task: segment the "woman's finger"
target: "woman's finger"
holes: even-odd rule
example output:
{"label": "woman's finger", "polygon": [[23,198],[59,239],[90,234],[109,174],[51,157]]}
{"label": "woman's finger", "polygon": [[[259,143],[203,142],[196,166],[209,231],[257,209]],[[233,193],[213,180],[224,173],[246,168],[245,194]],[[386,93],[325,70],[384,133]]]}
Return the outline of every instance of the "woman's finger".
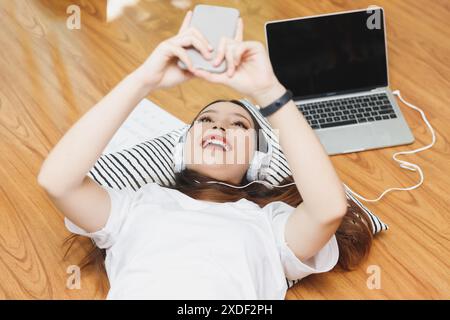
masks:
{"label": "woman's finger", "polygon": [[194,68],[193,67],[192,62],[187,54],[187,52],[182,48],[173,44],[169,43],[168,46],[170,53],[174,56],[178,57],[187,67],[190,72],[193,72]]}
{"label": "woman's finger", "polygon": [[248,48],[245,44],[246,43],[240,43],[236,48],[233,53],[234,54],[233,58],[236,67],[239,66],[242,60],[243,55],[244,55]]}
{"label": "woman's finger", "polygon": [[176,39],[175,38],[173,42],[177,45],[183,47],[187,47],[192,46],[196,49],[208,60],[212,58],[212,54],[208,49],[206,44],[199,39],[196,35],[192,34],[187,34]]}
{"label": "woman's finger", "polygon": [[192,15],[192,11],[190,10],[189,10],[186,15],[180,28],[178,34],[180,34],[186,31],[189,27]]}
{"label": "woman's finger", "polygon": [[232,77],[235,71],[234,51],[234,49],[237,48],[233,45],[228,45],[226,49],[226,55],[225,53],[226,58],[228,71],[227,72],[228,77]]}
{"label": "woman's finger", "polygon": [[213,50],[213,48],[212,46],[203,34],[197,29],[193,27],[189,29],[193,32],[197,37],[198,38],[202,41],[207,48],[211,51]]}
{"label": "woman's finger", "polygon": [[227,39],[223,37],[222,37],[219,44],[217,51],[216,57],[213,63],[213,66],[217,66],[221,63],[225,56],[225,52]]}
{"label": "woman's finger", "polygon": [[243,27],[244,29],[243,23],[243,19],[241,18],[239,18],[236,31],[235,40],[240,42],[243,41]]}

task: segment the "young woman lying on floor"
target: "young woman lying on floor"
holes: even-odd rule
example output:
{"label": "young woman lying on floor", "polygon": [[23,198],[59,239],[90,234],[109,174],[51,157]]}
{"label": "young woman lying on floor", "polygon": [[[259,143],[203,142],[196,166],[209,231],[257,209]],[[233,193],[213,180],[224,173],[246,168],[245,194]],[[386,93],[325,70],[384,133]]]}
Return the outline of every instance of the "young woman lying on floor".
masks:
{"label": "young woman lying on floor", "polygon": [[[263,108],[282,96],[286,91],[275,76],[264,46],[260,42],[242,40],[243,26],[240,20],[236,39],[224,39],[217,53],[216,66],[226,59],[228,70],[222,74],[214,74],[193,68],[185,49],[192,45],[208,60],[212,55],[205,38],[198,30],[188,27],[192,13],[188,13],[178,34],[160,43],[147,60],[75,123],[52,150],[43,164],[37,180],[64,215],[70,231],[92,238],[99,249],[106,250],[105,265],[110,285],[108,299],[284,299],[287,288],[286,279],[300,279],[310,274],[330,271],[337,263],[346,270],[355,266],[369,253],[372,238],[366,218],[349,213],[343,186],[320,142],[292,100],[267,118],[277,135],[293,175],[283,183],[294,182],[292,186],[283,188],[270,188],[263,184],[255,183],[242,188],[233,188],[227,185],[207,182],[220,181],[235,186],[243,186],[249,183],[247,172],[258,147],[257,141],[259,125],[245,107],[233,100],[213,102],[203,109],[194,119],[185,139],[185,166],[176,175],[176,185],[170,188],[150,182],[136,192],[102,187],[86,176],[115,133],[137,104],[154,90],[171,87],[194,77],[229,86],[249,97]],[[178,58],[188,66],[188,70],[181,70],[177,64]]]}

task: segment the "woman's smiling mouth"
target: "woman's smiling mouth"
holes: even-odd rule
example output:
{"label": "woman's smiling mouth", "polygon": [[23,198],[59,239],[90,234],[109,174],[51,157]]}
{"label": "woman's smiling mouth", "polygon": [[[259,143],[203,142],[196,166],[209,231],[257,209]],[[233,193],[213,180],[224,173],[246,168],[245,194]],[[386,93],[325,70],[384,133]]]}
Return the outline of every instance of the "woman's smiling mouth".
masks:
{"label": "woman's smiling mouth", "polygon": [[230,150],[231,150],[231,146],[227,143],[226,138],[216,134],[217,135],[207,135],[202,141],[202,148],[204,149],[208,147],[209,147],[225,151],[226,152]]}

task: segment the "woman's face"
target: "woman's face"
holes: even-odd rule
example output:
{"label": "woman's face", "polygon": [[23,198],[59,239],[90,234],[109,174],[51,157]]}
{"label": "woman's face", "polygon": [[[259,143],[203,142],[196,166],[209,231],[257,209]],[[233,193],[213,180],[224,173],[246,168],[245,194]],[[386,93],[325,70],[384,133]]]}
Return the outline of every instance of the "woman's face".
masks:
{"label": "woman's face", "polygon": [[248,170],[250,161],[256,149],[256,136],[255,125],[248,111],[242,107],[230,102],[217,102],[207,107],[198,115],[188,133],[185,146],[184,160],[188,169],[192,170],[216,180],[226,181],[230,183],[238,184],[242,179]]}

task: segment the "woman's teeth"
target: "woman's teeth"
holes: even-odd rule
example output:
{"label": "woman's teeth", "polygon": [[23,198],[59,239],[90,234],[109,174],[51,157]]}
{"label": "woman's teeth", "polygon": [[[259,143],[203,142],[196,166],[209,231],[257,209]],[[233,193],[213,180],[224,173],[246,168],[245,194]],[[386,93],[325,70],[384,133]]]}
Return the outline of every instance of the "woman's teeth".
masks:
{"label": "woman's teeth", "polygon": [[229,146],[222,141],[221,140],[211,139],[207,139],[203,144],[203,148],[205,148],[209,146],[209,145],[221,147],[222,150],[227,151],[229,150]]}

